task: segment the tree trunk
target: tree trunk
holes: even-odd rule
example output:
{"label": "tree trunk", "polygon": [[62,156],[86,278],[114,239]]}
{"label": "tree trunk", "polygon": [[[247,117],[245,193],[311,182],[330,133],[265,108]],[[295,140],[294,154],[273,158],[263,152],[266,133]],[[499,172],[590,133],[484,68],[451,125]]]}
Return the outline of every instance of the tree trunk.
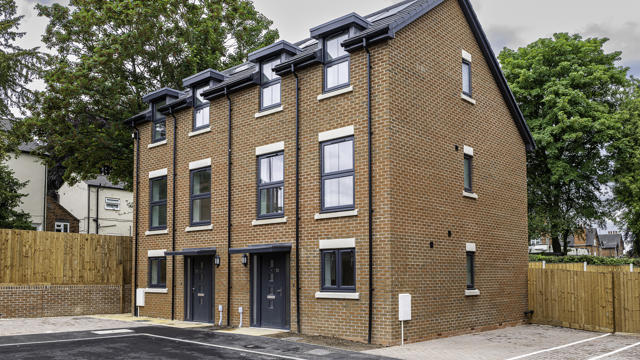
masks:
{"label": "tree trunk", "polygon": [[568,240],[569,232],[564,231],[562,235],[562,241],[563,245],[562,254],[566,256],[568,252]]}
{"label": "tree trunk", "polygon": [[552,248],[554,253],[561,253],[562,251],[562,249],[559,237],[557,235],[553,235],[555,236],[552,236]]}

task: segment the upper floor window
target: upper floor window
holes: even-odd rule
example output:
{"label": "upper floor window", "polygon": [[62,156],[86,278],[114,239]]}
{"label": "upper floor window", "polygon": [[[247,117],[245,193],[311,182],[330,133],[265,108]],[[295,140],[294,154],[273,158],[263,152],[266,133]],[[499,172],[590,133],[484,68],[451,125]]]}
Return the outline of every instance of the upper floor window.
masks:
{"label": "upper floor window", "polygon": [[160,107],[165,104],[166,104],[166,100],[162,100],[152,104],[152,142],[157,142],[162,141],[166,139],[166,117],[157,109]]}
{"label": "upper floor window", "polygon": [[463,59],[462,64],[462,90],[463,94],[468,96],[470,97],[472,96],[471,73],[471,62],[465,59]]}
{"label": "upper floor window", "polygon": [[335,36],[325,39],[325,49],[324,54],[325,58],[324,75],[324,91],[327,92],[341,87],[348,86],[350,80],[349,69],[349,55],[342,46],[341,43],[348,38],[348,33],[345,32]]}
{"label": "upper floor window", "polygon": [[167,223],[167,177],[165,176],[150,179],[150,229],[153,230],[166,229]]}
{"label": "upper floor window", "polygon": [[194,110],[193,121],[193,130],[203,129],[209,126],[209,101],[205,100],[202,96],[202,92],[208,89],[209,85],[202,85],[193,89],[193,106]]}
{"label": "upper floor window", "polygon": [[68,233],[69,231],[69,223],[67,222],[57,222],[56,220],[55,225],[55,229],[54,227],[55,232],[61,232]]}
{"label": "upper floor window", "polygon": [[273,67],[281,63],[281,59],[278,57],[262,62],[261,67],[261,82],[260,109],[262,110],[278,106],[281,104],[281,78],[273,72]]}
{"label": "upper floor window", "polygon": [[323,211],[344,210],[354,209],[354,164],[353,137],[347,137],[342,139],[332,140],[321,143],[322,153],[322,186],[322,191],[321,202]]}
{"label": "upper floor window", "polygon": [[207,225],[211,223],[211,167],[191,170],[191,182],[190,205],[191,220],[190,224],[194,226]]}
{"label": "upper floor window", "polygon": [[472,184],[472,168],[473,156],[465,153],[464,158],[464,191],[470,193],[474,192],[473,191]]}
{"label": "upper floor window", "polygon": [[283,215],[284,210],[283,206],[284,194],[284,156],[282,152],[260,156],[258,159],[258,172],[259,176],[258,185],[258,218],[273,217],[278,217]]}
{"label": "upper floor window", "polygon": [[105,198],[105,209],[110,210],[119,210],[120,208],[120,199],[116,198]]}

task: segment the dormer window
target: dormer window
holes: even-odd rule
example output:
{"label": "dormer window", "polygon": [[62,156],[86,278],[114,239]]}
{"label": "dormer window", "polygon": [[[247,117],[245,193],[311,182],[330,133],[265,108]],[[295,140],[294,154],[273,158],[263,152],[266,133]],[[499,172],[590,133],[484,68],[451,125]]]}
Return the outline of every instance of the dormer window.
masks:
{"label": "dormer window", "polygon": [[166,139],[166,117],[157,109],[166,104],[166,97],[165,99],[152,103],[152,141],[153,143],[162,141]]}
{"label": "dormer window", "polygon": [[334,36],[329,37],[325,40],[324,53],[325,60],[324,75],[324,92],[331,91],[343,87],[348,86],[350,81],[349,68],[349,53],[346,52],[342,46],[341,43],[348,38],[348,32],[344,32]]}
{"label": "dormer window", "polygon": [[209,88],[209,84],[203,84],[193,88],[193,130],[197,130],[209,127],[209,101],[204,99],[201,93]]}
{"label": "dormer window", "polygon": [[279,106],[281,103],[281,78],[272,70],[275,66],[281,63],[281,56],[266,60],[261,63],[261,78],[260,107],[260,111]]}

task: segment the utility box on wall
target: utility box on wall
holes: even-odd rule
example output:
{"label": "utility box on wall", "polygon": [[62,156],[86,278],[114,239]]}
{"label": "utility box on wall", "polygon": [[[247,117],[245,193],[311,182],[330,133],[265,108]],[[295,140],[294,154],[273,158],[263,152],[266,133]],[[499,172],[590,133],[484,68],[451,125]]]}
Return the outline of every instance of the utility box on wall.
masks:
{"label": "utility box on wall", "polygon": [[411,320],[411,295],[409,294],[399,294],[399,321],[407,321]]}

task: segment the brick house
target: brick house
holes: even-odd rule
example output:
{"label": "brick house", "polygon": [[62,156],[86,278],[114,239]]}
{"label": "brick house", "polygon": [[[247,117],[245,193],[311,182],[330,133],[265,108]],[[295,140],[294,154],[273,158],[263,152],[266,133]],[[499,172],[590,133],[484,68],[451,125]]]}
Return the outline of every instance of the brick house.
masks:
{"label": "brick house", "polygon": [[46,208],[47,206],[46,215],[45,231],[56,232],[64,232],[79,233],[79,219],[77,218],[63,206],[59,202],[58,198],[53,195],[47,195]]}
{"label": "brick house", "polygon": [[586,228],[578,230],[574,235],[569,235],[567,242],[568,247],[570,252],[576,255],[599,255],[599,251],[598,251],[601,246],[601,244],[598,233],[596,228]]}
{"label": "brick house", "polygon": [[138,315],[218,323],[220,306],[224,325],[269,327],[389,345],[399,343],[398,294],[412,294],[412,319],[404,324],[406,342],[522,322],[527,308],[527,220],[526,151],[535,144],[468,0],[413,0],[400,3],[363,17],[354,12],[311,29],[310,38],[294,43],[281,41],[250,54],[247,63],[221,71],[210,69],[184,79],[184,90],[162,88],[143,97],[150,108],[126,121],[135,129],[135,295]]}
{"label": "brick house", "polygon": [[625,249],[622,234],[615,232],[609,232],[608,234],[599,234],[600,242],[600,246],[599,255],[607,257],[620,257],[624,255],[624,251]]}

